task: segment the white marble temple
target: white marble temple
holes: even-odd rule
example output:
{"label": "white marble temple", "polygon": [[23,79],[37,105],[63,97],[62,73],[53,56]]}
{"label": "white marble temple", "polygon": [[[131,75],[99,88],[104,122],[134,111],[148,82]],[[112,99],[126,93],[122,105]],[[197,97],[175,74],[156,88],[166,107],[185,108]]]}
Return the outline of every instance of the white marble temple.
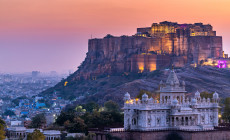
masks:
{"label": "white marble temple", "polygon": [[218,126],[218,110],[219,106],[218,103],[219,99],[219,95],[215,92],[212,99],[200,98],[200,94],[197,90],[193,98],[186,98],[185,83],[184,81],[180,82],[179,81],[175,72],[172,69],[166,82],[167,83],[160,82],[160,99],[149,98],[147,94],[142,95],[142,100],[138,99],[131,99],[129,93],[126,93],[124,99],[125,100],[124,107],[124,130],[137,130],[146,131],[160,129],[173,129],[196,130],[201,130],[212,129],[216,126]]}

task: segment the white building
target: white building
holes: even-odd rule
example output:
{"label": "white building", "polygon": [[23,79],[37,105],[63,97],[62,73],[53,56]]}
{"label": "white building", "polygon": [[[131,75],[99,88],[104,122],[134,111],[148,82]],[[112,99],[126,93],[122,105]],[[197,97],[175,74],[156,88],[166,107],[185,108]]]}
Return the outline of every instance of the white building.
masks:
{"label": "white building", "polygon": [[160,82],[160,99],[148,98],[147,94],[142,95],[142,100],[138,99],[131,99],[129,93],[126,93],[124,98],[125,102],[124,107],[124,130],[141,130],[148,131],[146,130],[165,129],[176,129],[193,130],[197,130],[214,129],[214,126],[218,126],[218,107],[219,95],[215,92],[212,99],[206,98],[208,99],[202,98],[201,100],[200,93],[197,91],[192,99],[186,98],[185,84],[184,80],[180,83],[174,70],[171,71],[167,80],[166,83]]}

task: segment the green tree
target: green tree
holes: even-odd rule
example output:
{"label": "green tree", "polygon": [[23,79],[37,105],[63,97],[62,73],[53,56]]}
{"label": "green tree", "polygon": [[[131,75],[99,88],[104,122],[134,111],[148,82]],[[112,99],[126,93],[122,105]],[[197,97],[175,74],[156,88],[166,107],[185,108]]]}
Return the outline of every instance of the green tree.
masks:
{"label": "green tree", "polygon": [[75,110],[78,116],[79,115],[83,114],[87,111],[81,107],[83,106],[77,106],[75,109]]}
{"label": "green tree", "polygon": [[222,117],[225,122],[230,122],[230,97],[226,98],[225,97],[224,104],[224,112]]}
{"label": "green tree", "polygon": [[64,124],[64,125],[67,131],[71,133],[73,133],[86,132],[87,128],[87,127],[84,122],[84,120],[79,117],[75,117],[77,118],[74,118],[73,122],[70,122],[68,119]]}
{"label": "green tree", "polygon": [[146,93],[150,99],[152,96],[152,98],[160,100],[159,99],[160,96],[159,93],[155,92],[151,92],[146,90],[140,90],[139,94],[135,97],[141,99],[142,99],[142,95]]}
{"label": "green tree", "polygon": [[93,102],[88,102],[90,103],[84,104],[82,105],[84,109],[85,107],[86,111],[91,113],[95,110],[99,111],[97,110],[99,110],[99,105],[97,103]]}
{"label": "green tree", "polygon": [[44,134],[39,131],[40,130],[35,129],[34,132],[27,135],[27,140],[45,140],[45,138]]}
{"label": "green tree", "polygon": [[213,96],[213,93],[210,93],[205,91],[200,93],[201,98],[207,98],[205,99],[210,98],[210,100]]}
{"label": "green tree", "polygon": [[56,120],[56,122],[55,123],[60,126],[63,126],[66,121],[69,120],[70,122],[74,122],[73,121],[76,116],[74,112],[61,112],[61,113]]}
{"label": "green tree", "polygon": [[46,119],[44,114],[40,114],[36,115],[36,116],[32,118],[31,126],[29,127],[36,128],[42,128],[46,123]]}
{"label": "green tree", "polygon": [[120,109],[119,105],[115,102],[111,100],[108,101],[104,103],[105,111],[112,112],[119,112],[120,110]]}
{"label": "green tree", "polygon": [[4,131],[5,127],[5,123],[0,117],[0,140],[4,140],[5,138],[5,129]]}

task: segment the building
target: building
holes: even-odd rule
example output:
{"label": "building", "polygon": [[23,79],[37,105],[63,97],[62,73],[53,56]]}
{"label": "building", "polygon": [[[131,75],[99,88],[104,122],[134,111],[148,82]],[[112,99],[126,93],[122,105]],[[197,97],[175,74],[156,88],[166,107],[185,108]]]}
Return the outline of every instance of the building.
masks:
{"label": "building", "polygon": [[[7,129],[7,136],[9,140],[23,140],[21,139],[25,140],[27,139],[27,135],[34,132],[35,129],[34,128],[30,129],[26,129],[25,127],[10,127],[8,128]],[[60,139],[61,137],[61,132],[56,130],[46,130],[38,129],[40,132],[44,134],[45,138],[45,140],[51,140]]]}
{"label": "building", "polygon": [[207,24],[200,23],[188,24],[181,24],[174,22],[166,22],[154,23],[149,27],[141,28],[137,28],[137,33],[131,36],[116,36],[108,35],[103,38],[94,38],[89,40],[88,45],[88,52],[84,62],[81,65],[75,77],[77,79],[95,79],[95,77],[102,74],[106,74],[110,75],[116,73],[133,73],[150,72],[155,70],[167,68],[171,66],[171,63],[177,67],[182,67],[188,64],[194,64],[199,65],[205,61],[209,58],[214,58],[216,59],[226,57],[223,53],[222,40],[222,36],[217,36],[211,25]]}
{"label": "building", "polygon": [[197,91],[194,97],[190,99],[186,96],[185,85],[185,81],[179,82],[176,73],[172,69],[167,79],[166,83],[160,82],[160,100],[149,98],[147,94],[143,94],[142,99],[131,99],[129,93],[126,93],[124,99],[125,99],[124,110],[124,130],[139,130],[144,131],[169,129],[190,130],[202,131],[205,130],[213,130],[215,126],[218,126],[218,111],[219,107],[218,103],[219,99],[219,95],[215,92],[212,99],[207,98],[207,99],[200,97],[200,93]]}
{"label": "building", "polygon": [[47,140],[51,140],[60,139],[61,137],[61,132],[56,130],[44,130],[43,134],[44,134],[46,138],[44,139]]}

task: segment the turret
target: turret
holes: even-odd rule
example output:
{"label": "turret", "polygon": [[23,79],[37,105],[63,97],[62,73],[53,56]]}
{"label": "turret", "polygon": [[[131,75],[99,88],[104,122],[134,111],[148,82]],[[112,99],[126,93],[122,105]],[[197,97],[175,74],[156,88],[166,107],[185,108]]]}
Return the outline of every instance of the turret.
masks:
{"label": "turret", "polygon": [[216,104],[219,100],[219,95],[216,91],[213,95],[213,100]]}
{"label": "turret", "polygon": [[142,96],[142,101],[144,101],[144,102],[148,101],[148,96],[145,92]]}
{"label": "turret", "polygon": [[124,97],[125,102],[126,101],[130,100],[130,95],[127,91]]}

